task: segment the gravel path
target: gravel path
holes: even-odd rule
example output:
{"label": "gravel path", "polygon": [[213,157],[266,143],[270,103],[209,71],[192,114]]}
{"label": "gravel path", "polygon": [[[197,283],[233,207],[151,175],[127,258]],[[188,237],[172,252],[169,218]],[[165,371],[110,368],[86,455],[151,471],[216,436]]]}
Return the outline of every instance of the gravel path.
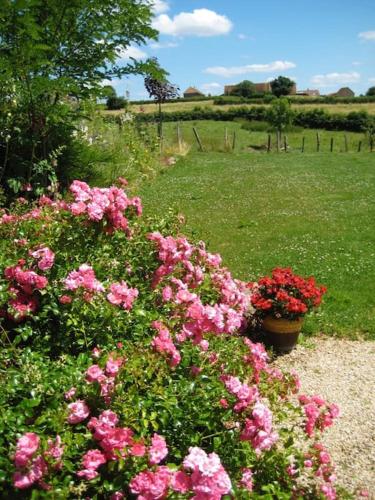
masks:
{"label": "gravel path", "polygon": [[337,483],[347,488],[350,492],[358,494],[359,490],[368,490],[370,498],[375,499],[375,342],[341,340],[329,338],[314,338],[312,342],[312,347],[299,346],[289,354],[277,358],[274,363],[281,368],[296,369],[301,379],[301,393],[320,395],[330,402],[334,402],[339,405],[341,412],[340,418],[336,420],[335,425],[324,432],[322,441],[327,447],[337,468]]}

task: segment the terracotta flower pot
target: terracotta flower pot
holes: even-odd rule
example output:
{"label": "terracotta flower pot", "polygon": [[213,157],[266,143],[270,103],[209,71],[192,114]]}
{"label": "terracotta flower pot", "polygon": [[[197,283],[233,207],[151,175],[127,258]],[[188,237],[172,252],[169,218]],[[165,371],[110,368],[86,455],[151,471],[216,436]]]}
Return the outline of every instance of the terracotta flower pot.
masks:
{"label": "terracotta flower pot", "polygon": [[302,317],[295,320],[290,320],[282,318],[275,318],[271,316],[268,316],[263,319],[262,328],[266,337],[266,342],[273,347],[276,352],[281,353],[286,353],[291,351],[297,343],[298,337],[301,330],[304,318]]}

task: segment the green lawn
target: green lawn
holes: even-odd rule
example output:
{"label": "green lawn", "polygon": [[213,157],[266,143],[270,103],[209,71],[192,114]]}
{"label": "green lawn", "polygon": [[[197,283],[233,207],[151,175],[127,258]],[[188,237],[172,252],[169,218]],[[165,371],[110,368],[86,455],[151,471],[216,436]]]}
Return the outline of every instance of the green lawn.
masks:
{"label": "green lawn", "polygon": [[200,153],[192,152],[152,182],[143,186],[141,194],[146,212],[163,214],[169,206],[187,215],[186,231],[208,242],[211,251],[221,253],[225,263],[238,278],[253,280],[277,266],[290,266],[301,275],[314,275],[320,283],[326,284],[329,290],[323,307],[306,321],[304,331],[334,333],[339,335],[375,338],[375,154],[333,153],[227,153]]}

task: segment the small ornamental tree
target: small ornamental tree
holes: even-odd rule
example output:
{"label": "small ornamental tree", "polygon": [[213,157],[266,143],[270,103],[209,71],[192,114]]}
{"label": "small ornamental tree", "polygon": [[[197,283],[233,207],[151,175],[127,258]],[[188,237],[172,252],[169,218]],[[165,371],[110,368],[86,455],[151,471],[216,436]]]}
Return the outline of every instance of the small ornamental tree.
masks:
{"label": "small ornamental tree", "polygon": [[161,104],[167,100],[172,99],[178,96],[179,92],[179,88],[168,81],[169,80],[155,78],[149,74],[144,80],[145,87],[150,97],[154,99],[157,102],[159,110],[158,133],[160,139],[162,136],[162,117]]}
{"label": "small ornamental tree", "polygon": [[272,102],[268,112],[267,117],[268,122],[274,127],[279,134],[284,130],[285,130],[287,126],[291,124],[293,116],[293,112],[289,100],[286,98],[280,98],[273,101]]}
{"label": "small ornamental tree", "polygon": [[275,96],[279,97],[282,96],[289,95],[292,88],[293,88],[294,82],[290,79],[286,77],[282,76],[280,76],[272,81],[271,82],[271,86],[272,92]]}

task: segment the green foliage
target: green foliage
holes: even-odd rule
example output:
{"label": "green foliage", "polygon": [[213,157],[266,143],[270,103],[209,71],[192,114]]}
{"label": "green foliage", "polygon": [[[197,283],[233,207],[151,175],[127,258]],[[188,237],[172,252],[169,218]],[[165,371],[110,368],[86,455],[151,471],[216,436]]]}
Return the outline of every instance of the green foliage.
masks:
{"label": "green foliage", "polygon": [[[368,129],[375,121],[375,117],[363,111],[357,112],[352,112],[346,115],[339,113],[335,114],[329,113],[322,109],[313,109],[306,111],[291,111],[292,123],[299,127],[332,130],[344,130],[356,132],[362,132]],[[268,108],[264,106],[259,106],[247,107],[243,106],[229,109],[227,111],[208,108],[197,107],[190,111],[185,111],[165,112],[161,114],[164,122],[206,120],[223,121],[231,121],[240,119],[262,121],[268,120]],[[159,118],[158,113],[140,113],[136,115],[137,122],[157,122]],[[274,98],[271,103],[275,101]]]}
{"label": "green foliage", "polygon": [[102,88],[101,95],[103,98],[107,98],[116,97],[117,95],[117,93],[114,87],[110,85],[104,85]]}
{"label": "green foliage", "polygon": [[366,93],[366,96],[373,97],[375,97],[375,86],[373,86],[369,88]]}
{"label": "green foliage", "polygon": [[283,96],[290,94],[291,91],[294,84],[292,80],[288,78],[283,76],[280,76],[275,79],[271,81],[271,85],[272,93],[276,96],[278,97]]}
{"label": "green foliage", "polygon": [[250,97],[254,94],[256,93],[255,87],[254,83],[248,80],[244,80],[235,86],[236,87],[232,90],[231,95],[239,96],[242,97],[246,98]]}
{"label": "green foliage", "polygon": [[271,126],[279,132],[280,132],[286,129],[286,127],[292,123],[293,113],[291,108],[290,101],[286,98],[280,98],[273,101],[267,113],[267,119]]}
{"label": "green foliage", "polygon": [[[324,104],[342,105],[345,104],[363,104],[375,102],[375,96],[365,96],[343,97],[324,96],[314,97],[304,97],[293,95],[289,97],[293,105],[302,105],[313,104],[318,106]],[[235,96],[219,96],[214,98],[214,105],[249,104],[267,104],[277,97],[271,94],[254,94],[251,98],[247,98]]]}
{"label": "green foliage", "polygon": [[[79,104],[84,99],[100,96],[102,92],[101,82],[106,78],[119,77],[125,74],[151,72],[161,75],[163,71],[152,61],[134,62],[123,65],[117,63],[118,52],[125,49],[132,43],[139,44],[156,37],[156,31],[151,28],[151,13],[149,5],[135,0],[99,1],[84,0],[77,2],[68,2],[63,5],[57,0],[51,0],[47,4],[34,0],[18,2],[3,0],[0,16],[0,65],[2,69],[0,79],[0,183],[8,190],[18,184],[30,183],[36,165],[46,161],[54,151],[64,148],[59,157],[56,171],[57,175],[77,160],[77,144],[72,136],[75,121],[79,116]],[[16,179],[9,184],[7,179]]]}
{"label": "green foliage", "polygon": [[127,101],[124,97],[116,96],[109,96],[106,102],[106,106],[108,110],[114,110],[125,109],[127,106]]}
{"label": "green foliage", "polygon": [[80,134],[82,142],[85,146],[81,155],[82,160],[81,164],[88,165],[84,172],[79,167],[75,172],[77,176],[98,185],[104,186],[113,183],[120,176],[124,177],[130,181],[132,186],[137,186],[146,180],[154,177],[161,168],[159,158],[160,149],[157,134],[153,127],[148,124],[138,123],[130,113],[126,113],[116,116],[116,121],[108,120],[99,113],[90,114],[90,120],[83,121]]}

